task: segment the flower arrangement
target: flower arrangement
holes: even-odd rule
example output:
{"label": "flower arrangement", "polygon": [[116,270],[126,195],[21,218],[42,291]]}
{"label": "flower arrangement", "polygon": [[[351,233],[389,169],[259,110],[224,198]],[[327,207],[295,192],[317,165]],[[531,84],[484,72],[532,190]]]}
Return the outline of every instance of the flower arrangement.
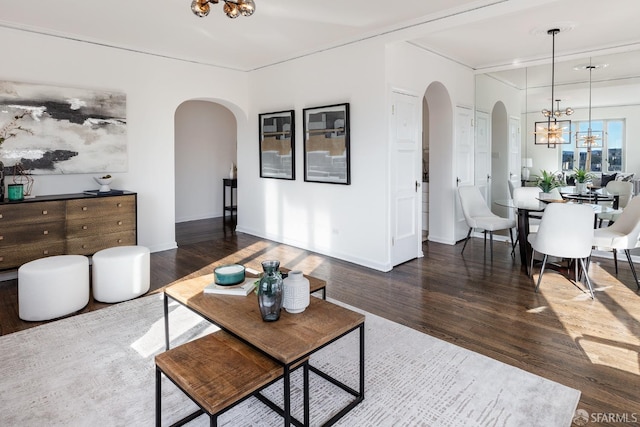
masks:
{"label": "flower arrangement", "polygon": [[541,170],[541,175],[536,178],[536,184],[543,192],[548,193],[555,188],[557,188],[562,185],[556,174],[545,170]]}
{"label": "flower arrangement", "polygon": [[18,136],[18,132],[24,132],[28,134],[33,135],[33,131],[20,125],[19,121],[25,117],[29,113],[26,111],[22,113],[14,116],[12,120],[5,124],[0,131],[0,146],[8,139]]}

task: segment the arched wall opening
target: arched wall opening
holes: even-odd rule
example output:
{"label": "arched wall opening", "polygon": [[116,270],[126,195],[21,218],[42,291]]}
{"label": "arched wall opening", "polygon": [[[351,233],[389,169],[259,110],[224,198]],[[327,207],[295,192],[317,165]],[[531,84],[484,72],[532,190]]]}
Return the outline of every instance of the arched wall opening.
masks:
{"label": "arched wall opening", "polygon": [[237,164],[238,121],[233,111],[226,106],[217,102],[202,100],[188,100],[179,105],[175,111],[174,120],[175,210],[176,223],[218,217],[224,214],[222,203],[224,188],[222,182],[223,178],[228,178],[232,165]]}
{"label": "arched wall opening", "polygon": [[428,133],[429,161],[428,167],[429,185],[429,192],[428,197],[429,211],[428,215],[429,231],[428,240],[448,244],[455,244],[454,227],[455,197],[455,184],[452,179],[453,173],[453,109],[450,95],[445,86],[439,82],[432,82],[427,88],[424,96],[427,107],[427,114],[423,116],[423,132]]}

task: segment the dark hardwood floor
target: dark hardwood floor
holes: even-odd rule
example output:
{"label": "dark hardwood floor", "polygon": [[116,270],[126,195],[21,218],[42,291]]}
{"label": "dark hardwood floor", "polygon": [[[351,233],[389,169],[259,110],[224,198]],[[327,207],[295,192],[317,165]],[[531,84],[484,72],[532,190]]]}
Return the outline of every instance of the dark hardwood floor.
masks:
{"label": "dark hardwood floor", "polygon": [[[531,279],[525,275],[518,260],[511,257],[508,244],[494,244],[494,261],[484,260],[482,239],[473,239],[466,248],[464,257],[460,256],[461,244],[453,246],[430,243],[423,244],[425,257],[405,263],[385,273],[289,246],[234,232],[232,226],[218,218],[179,224],[176,229],[179,249],[151,254],[151,292],[160,292],[164,287],[182,279],[211,272],[215,263],[241,263],[259,270],[261,260],[278,259],[283,267],[299,270],[327,281],[327,296],[471,350],[577,389],[583,393],[578,407],[590,412],[614,414],[632,422],[601,422],[588,425],[640,425],[640,296],[624,257],[619,262],[620,272],[616,277],[612,260],[593,258],[590,270],[596,292],[595,301],[557,272],[546,272],[539,294],[533,291],[538,268]],[[17,280],[0,282],[0,334],[6,334],[38,325],[38,322],[22,322],[17,315]],[[82,312],[109,306],[92,301]]]}

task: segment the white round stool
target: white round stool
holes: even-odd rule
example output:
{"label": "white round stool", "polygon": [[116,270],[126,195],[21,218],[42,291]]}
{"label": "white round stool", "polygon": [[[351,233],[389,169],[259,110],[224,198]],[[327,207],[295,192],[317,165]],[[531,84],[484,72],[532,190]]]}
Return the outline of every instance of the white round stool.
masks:
{"label": "white round stool", "polygon": [[95,300],[108,303],[119,302],[135,298],[147,292],[150,286],[150,250],[143,246],[120,246],[97,251],[92,258],[92,278],[93,296]]}
{"label": "white round stool", "polygon": [[83,308],[89,303],[89,261],[86,256],[78,255],[60,255],[43,258],[28,262],[18,268],[18,294],[19,316],[22,320],[33,321],[39,321],[52,319],[70,314]]}

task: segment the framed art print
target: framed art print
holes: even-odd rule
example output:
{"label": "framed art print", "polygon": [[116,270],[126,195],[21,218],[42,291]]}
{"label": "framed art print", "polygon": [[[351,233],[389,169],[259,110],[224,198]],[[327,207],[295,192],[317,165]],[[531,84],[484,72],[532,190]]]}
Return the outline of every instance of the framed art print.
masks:
{"label": "framed art print", "polygon": [[295,117],[293,109],[279,112],[259,114],[259,123],[260,177],[295,180]]}
{"label": "framed art print", "polygon": [[350,185],[350,148],[349,125],[349,103],[340,104],[320,107],[308,108],[303,110],[304,124],[304,180],[310,182],[317,182]]}

